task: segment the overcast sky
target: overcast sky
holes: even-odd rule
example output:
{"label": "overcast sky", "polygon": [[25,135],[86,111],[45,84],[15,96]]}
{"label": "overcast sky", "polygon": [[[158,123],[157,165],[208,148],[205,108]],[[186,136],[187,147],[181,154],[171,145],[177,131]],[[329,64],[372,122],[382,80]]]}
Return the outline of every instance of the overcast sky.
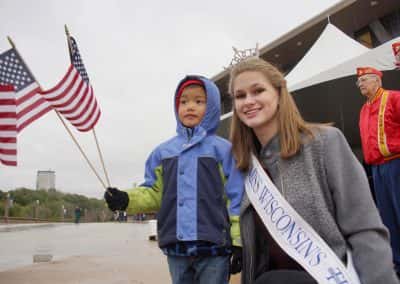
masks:
{"label": "overcast sky", "polygon": [[[179,1],[173,0],[165,1],[91,0],[69,1],[37,0],[33,1],[11,0],[0,0],[0,53],[10,48],[5,36],[11,36],[22,56],[43,89],[51,88],[63,77],[69,65],[69,58],[64,29],[64,23],[68,26],[71,34],[76,39],[97,99],[101,107],[102,115],[96,127],[96,131],[112,185],[124,189],[143,181],[144,164],[149,153],[157,145],[175,134],[175,119],[173,109],[173,95],[177,82],[187,74],[199,74],[211,77],[222,71],[229,63],[233,55],[232,46],[242,49],[253,47],[258,43],[262,47],[340,1],[337,0],[285,0],[237,1],[227,0]],[[0,166],[0,189],[9,190],[18,187],[35,188],[37,170],[52,170],[56,172],[56,188],[61,191],[96,197],[102,196],[103,188],[83,158],[54,112],[52,111],[23,130],[18,137],[18,167]],[[102,177],[103,176],[92,132],[80,133],[72,131]]]}

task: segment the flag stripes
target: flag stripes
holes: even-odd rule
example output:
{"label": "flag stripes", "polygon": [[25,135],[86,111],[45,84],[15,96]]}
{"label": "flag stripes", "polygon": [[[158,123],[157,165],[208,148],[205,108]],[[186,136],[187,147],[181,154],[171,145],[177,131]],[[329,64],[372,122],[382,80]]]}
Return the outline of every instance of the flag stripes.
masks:
{"label": "flag stripes", "polygon": [[40,88],[36,82],[26,88],[21,90],[20,92],[16,94],[17,114],[17,128],[19,132],[31,123],[45,114],[52,109],[51,105],[42,98],[38,93],[40,92]]}
{"label": "flag stripes", "polygon": [[[12,48],[0,54],[0,84],[5,85],[9,85],[14,87],[14,97],[16,101],[17,130],[20,131],[26,127],[31,123],[45,114],[53,108],[38,94],[40,87],[16,50]],[[1,102],[0,107],[5,103],[7,102]]]}
{"label": "flag stripes", "polygon": [[0,85],[0,163],[10,166],[17,166],[17,110],[15,94],[14,87],[11,85]]}
{"label": "flag stripes", "polygon": [[87,131],[93,128],[97,122],[101,114],[99,106],[94,96],[92,87],[89,83],[83,80],[78,71],[73,64],[71,64],[64,78],[52,89],[40,92],[47,101],[80,131]]}

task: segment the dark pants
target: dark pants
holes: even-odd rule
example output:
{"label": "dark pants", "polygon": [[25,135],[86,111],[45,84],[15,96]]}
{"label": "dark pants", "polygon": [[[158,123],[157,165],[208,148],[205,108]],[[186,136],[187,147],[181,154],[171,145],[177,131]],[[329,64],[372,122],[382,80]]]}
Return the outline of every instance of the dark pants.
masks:
{"label": "dark pants", "polygon": [[308,273],[304,271],[292,270],[273,270],[264,273],[257,278],[254,284],[318,284]]}
{"label": "dark pants", "polygon": [[390,232],[390,238],[394,261],[396,271],[400,274],[400,159],[396,159],[380,165],[372,165],[372,172],[374,185],[374,189],[378,208],[383,222]]}
{"label": "dark pants", "polygon": [[170,272],[173,284],[228,284],[229,280],[229,262],[230,256],[221,256],[199,257],[168,256],[167,258]]}

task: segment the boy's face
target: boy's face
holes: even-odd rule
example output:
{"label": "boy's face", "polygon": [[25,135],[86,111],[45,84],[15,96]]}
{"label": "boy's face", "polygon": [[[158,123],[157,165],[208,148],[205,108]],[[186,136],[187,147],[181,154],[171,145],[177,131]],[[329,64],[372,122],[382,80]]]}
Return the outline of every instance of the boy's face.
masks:
{"label": "boy's face", "polygon": [[194,127],[200,123],[204,116],[206,111],[206,104],[207,100],[205,91],[201,86],[193,85],[189,85],[183,90],[179,100],[179,104],[178,115],[181,122],[184,126],[190,128]]}

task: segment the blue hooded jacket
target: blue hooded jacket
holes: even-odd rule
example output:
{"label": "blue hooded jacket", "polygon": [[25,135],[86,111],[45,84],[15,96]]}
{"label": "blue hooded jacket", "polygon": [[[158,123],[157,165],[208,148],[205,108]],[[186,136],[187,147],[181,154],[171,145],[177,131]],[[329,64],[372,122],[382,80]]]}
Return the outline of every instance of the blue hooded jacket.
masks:
{"label": "blue hooded jacket", "polygon": [[[231,143],[215,134],[220,120],[220,95],[217,86],[207,78],[200,76],[187,76],[178,84],[174,98],[175,114],[177,122],[176,136],[161,144],[151,153],[146,163],[145,174],[145,182],[138,188],[128,191],[130,201],[128,207],[130,213],[158,211],[158,234],[159,246],[162,247],[182,241],[207,241],[221,246],[240,245],[239,218],[240,205],[244,188],[243,175],[238,170],[231,152]],[[199,80],[203,82],[207,97],[206,112],[200,124],[189,130],[180,122],[175,104],[177,93],[181,84],[192,79]]]}

